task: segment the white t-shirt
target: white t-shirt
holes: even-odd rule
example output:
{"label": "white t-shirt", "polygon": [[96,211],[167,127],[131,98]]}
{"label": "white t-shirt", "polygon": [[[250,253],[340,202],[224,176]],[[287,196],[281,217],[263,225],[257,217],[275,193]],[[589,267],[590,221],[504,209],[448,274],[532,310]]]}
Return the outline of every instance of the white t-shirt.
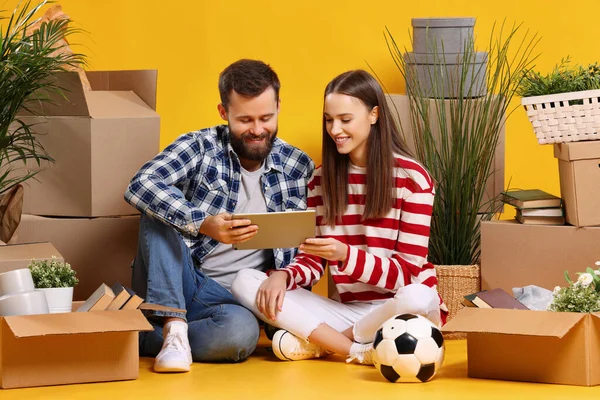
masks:
{"label": "white t-shirt", "polygon": [[[229,289],[234,278],[239,270],[247,268],[257,269],[264,271],[272,266],[273,253],[269,250],[234,250],[231,244],[219,243],[213,251],[206,256],[202,264],[200,265],[202,272],[216,281],[226,288]],[[263,191],[261,187],[261,177],[265,171],[264,162],[261,167],[255,171],[251,172],[241,168],[241,183],[238,195],[238,199],[234,213],[263,213],[267,212],[266,202]]]}

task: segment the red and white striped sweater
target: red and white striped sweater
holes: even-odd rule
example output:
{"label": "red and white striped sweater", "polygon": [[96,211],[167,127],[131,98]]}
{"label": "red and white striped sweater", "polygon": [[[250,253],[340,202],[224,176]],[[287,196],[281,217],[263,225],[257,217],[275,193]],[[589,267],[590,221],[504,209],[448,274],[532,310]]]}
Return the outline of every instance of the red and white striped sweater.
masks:
{"label": "red and white striped sweater", "polygon": [[[372,301],[392,298],[399,288],[412,283],[421,283],[436,289],[437,283],[434,266],[427,261],[429,235],[434,195],[433,181],[425,169],[412,159],[396,154],[395,173],[396,195],[392,208],[384,218],[361,221],[366,197],[366,169],[351,165],[349,172],[348,207],[340,223],[333,228],[322,224],[323,206],[321,194],[321,167],[317,168],[308,185],[308,207],[317,211],[317,236],[334,238],[349,245],[349,251],[345,263],[333,261],[328,264],[341,302]],[[314,285],[323,275],[327,260],[301,252],[285,269],[290,275],[288,290],[302,286],[306,287]],[[444,315],[447,307],[440,300]]]}

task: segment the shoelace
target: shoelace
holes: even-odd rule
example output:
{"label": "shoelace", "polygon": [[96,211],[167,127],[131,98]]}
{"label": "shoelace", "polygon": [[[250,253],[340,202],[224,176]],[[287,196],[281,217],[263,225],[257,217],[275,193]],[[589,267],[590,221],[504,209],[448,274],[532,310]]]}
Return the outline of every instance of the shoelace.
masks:
{"label": "shoelace", "polygon": [[183,340],[180,335],[174,334],[176,335],[168,335],[165,339],[164,349],[177,350],[175,351],[186,352],[187,354],[187,350]]}
{"label": "shoelace", "polygon": [[346,360],[346,363],[351,363],[352,361],[356,361],[361,364],[369,365],[373,365],[372,350],[368,350],[353,354],[349,354]]}
{"label": "shoelace", "polygon": [[315,345],[314,345],[309,342],[303,342],[299,339],[297,339],[295,348],[293,349],[292,353],[295,355],[303,355],[316,353],[317,358],[320,354],[319,348]]}

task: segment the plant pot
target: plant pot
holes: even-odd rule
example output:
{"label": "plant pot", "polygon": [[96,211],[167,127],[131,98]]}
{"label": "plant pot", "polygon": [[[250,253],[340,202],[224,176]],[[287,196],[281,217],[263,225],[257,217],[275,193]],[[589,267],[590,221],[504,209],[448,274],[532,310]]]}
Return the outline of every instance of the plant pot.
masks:
{"label": "plant pot", "polygon": [[24,190],[23,186],[19,184],[13,187],[0,197],[0,241],[7,243],[10,241],[19,224],[20,224],[22,214]]}
{"label": "plant pot", "polygon": [[[481,273],[479,265],[437,265],[435,266],[438,283],[437,289],[439,293],[449,310],[448,321],[452,319],[458,311],[465,307],[462,303],[464,296],[480,291],[481,281]],[[466,338],[466,334],[460,333],[454,333],[446,334],[443,336],[447,339],[462,339]]]}
{"label": "plant pot", "polygon": [[592,90],[562,93],[539,96],[522,97],[521,103],[524,107],[539,144],[566,143],[580,141],[600,140],[600,121],[598,117],[600,113],[600,89]]}
{"label": "plant pot", "polygon": [[473,48],[473,34],[475,22],[475,18],[413,18],[411,22],[413,29],[413,51],[416,53],[462,53]]}
{"label": "plant pot", "polygon": [[[483,96],[487,93],[487,70],[488,52],[471,52],[467,54],[427,54],[405,53],[405,59],[407,63],[407,73],[416,74],[407,79],[407,91],[411,90],[411,84],[418,84],[419,88],[413,91],[416,95],[424,97],[462,98],[475,98]],[[465,82],[461,97],[459,84],[461,81]],[[441,94],[439,88],[434,91],[435,86],[442,87]]]}
{"label": "plant pot", "polygon": [[49,313],[67,313],[72,311],[73,291],[73,287],[69,287],[65,288],[48,288],[36,289],[43,292],[44,292],[46,296],[48,304]]}

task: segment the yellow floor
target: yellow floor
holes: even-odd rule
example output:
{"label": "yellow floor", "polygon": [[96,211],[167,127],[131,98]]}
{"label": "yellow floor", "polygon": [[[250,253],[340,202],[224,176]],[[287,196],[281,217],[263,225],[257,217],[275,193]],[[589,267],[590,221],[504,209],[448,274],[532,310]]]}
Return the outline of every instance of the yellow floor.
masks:
{"label": "yellow floor", "polygon": [[347,365],[340,358],[334,357],[323,360],[314,360],[295,362],[282,362],[275,359],[268,349],[268,341],[262,338],[257,351],[247,362],[239,364],[194,364],[190,373],[180,374],[157,374],[151,371],[153,359],[142,358],[140,362],[140,379],[131,381],[6,390],[0,391],[0,400],[53,399],[195,399],[279,399],[301,399],[305,400],[328,399],[354,399],[367,400],[390,399],[491,399],[495,398],[510,399],[518,398],[535,399],[583,399],[600,397],[600,387],[581,387],[473,379],[467,378],[466,340],[446,341],[446,359],[443,368],[432,381],[424,384],[393,384],[383,380],[374,367],[351,364]]}

